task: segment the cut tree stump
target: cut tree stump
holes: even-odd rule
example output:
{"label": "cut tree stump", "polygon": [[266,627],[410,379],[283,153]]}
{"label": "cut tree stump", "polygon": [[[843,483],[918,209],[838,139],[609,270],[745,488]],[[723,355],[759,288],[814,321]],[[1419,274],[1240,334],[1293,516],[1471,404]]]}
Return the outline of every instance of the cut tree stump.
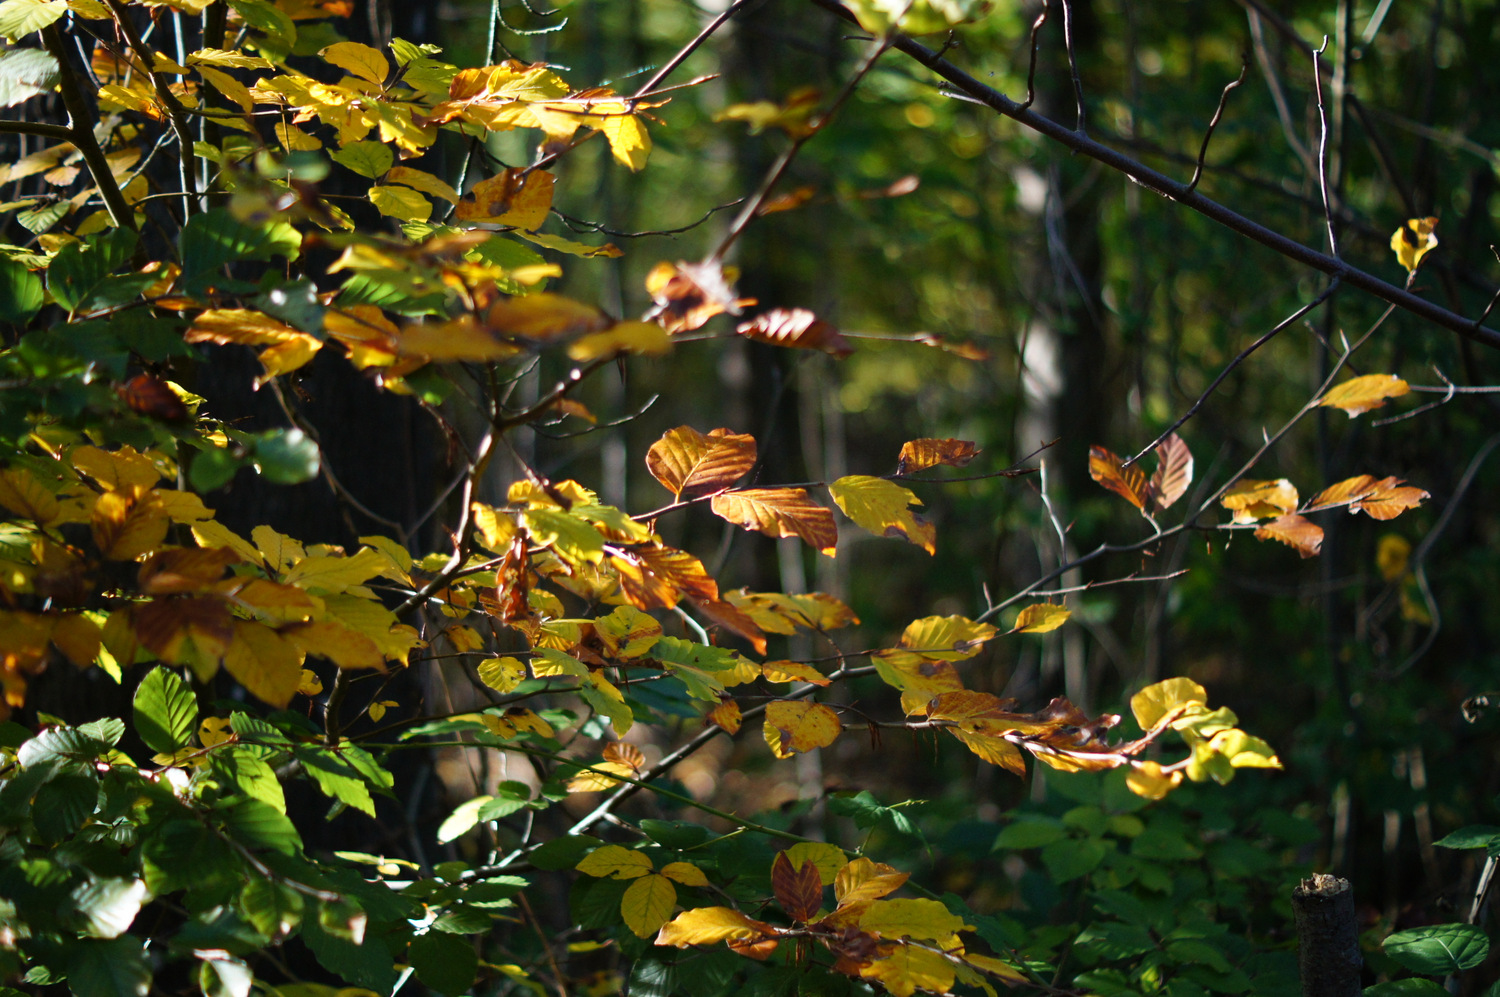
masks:
{"label": "cut tree stump", "polygon": [[1303,881],[1294,889],[1292,898],[1299,944],[1299,970],[1303,997],[1358,997],[1361,993],[1361,969],[1362,965],[1352,888],[1349,881],[1319,872]]}

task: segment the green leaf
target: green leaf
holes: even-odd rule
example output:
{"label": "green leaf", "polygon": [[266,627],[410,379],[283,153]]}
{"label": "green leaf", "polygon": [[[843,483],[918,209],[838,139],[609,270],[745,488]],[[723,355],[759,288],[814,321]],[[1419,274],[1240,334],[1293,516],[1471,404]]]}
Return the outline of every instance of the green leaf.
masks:
{"label": "green leaf", "polygon": [[480,822],[480,810],[493,799],[487,795],[480,795],[462,803],[441,823],[436,833],[437,841],[441,844],[446,844],[466,834]]}
{"label": "green leaf", "polygon": [[226,831],[233,840],[250,849],[266,849],[288,855],[295,855],[301,850],[301,840],[294,826],[288,818],[271,805],[259,799],[242,798],[216,809],[224,821]]}
{"label": "green leaf", "polygon": [[304,908],[303,896],[291,888],[266,878],[252,878],[241,894],[240,907],[242,913],[260,933],[274,940],[290,934],[301,921]]}
{"label": "green leaf", "polygon": [[43,733],[25,743],[18,751],[17,759],[22,766],[27,768],[55,761],[92,761],[106,750],[106,745],[76,729],[68,728],[54,728]]}
{"label": "green leaf", "polygon": [[1389,935],[1382,944],[1385,952],[1403,966],[1415,972],[1430,975],[1447,975],[1479,965],[1488,957],[1490,942],[1483,930],[1473,925],[1458,923],[1448,923],[1405,930]]}
{"label": "green leaf", "polygon": [[54,23],[67,13],[66,0],[5,0],[0,6],[0,35],[11,41],[15,41],[26,35],[43,29]]}
{"label": "green leaf", "polygon": [[[87,243],[69,243],[58,251],[47,271],[48,289],[59,304],[71,311],[92,303],[97,291],[101,289],[109,275],[128,261],[137,241],[136,233],[126,230],[118,229],[104,235],[91,238]],[[150,274],[137,274],[127,278],[132,289],[125,294],[125,300],[130,300],[139,295],[141,289],[154,280]]]}
{"label": "green leaf", "polygon": [[269,482],[280,485],[296,485],[310,480],[318,474],[321,464],[320,452],[317,444],[299,428],[271,430],[255,440],[253,459],[260,474]]}
{"label": "green leaf", "polygon": [[419,979],[428,986],[445,994],[455,995],[465,993],[472,985],[477,969],[477,957],[472,944],[452,935],[430,932],[413,940],[409,950],[409,960]]}
{"label": "green leaf", "polygon": [[922,837],[921,832],[910,818],[896,809],[880,804],[869,791],[862,791],[853,796],[831,796],[828,800],[828,808],[833,813],[851,818],[860,829],[881,826],[901,834]]}
{"label": "green leaf", "polygon": [[1452,849],[1467,849],[1488,848],[1500,840],[1500,826],[1486,825],[1470,825],[1454,831],[1434,843],[1436,846]]}
{"label": "green leaf", "polygon": [[33,819],[39,834],[49,842],[59,842],[73,835],[97,809],[99,798],[99,783],[92,774],[65,774],[51,780],[37,791],[34,802]]}
{"label": "green leaf", "polygon": [[182,678],[165,666],[158,666],[148,674],[136,691],[133,703],[135,729],[141,738],[154,752],[170,754],[191,743],[197,719],[197,704],[192,690]]}
{"label": "green leaf", "polygon": [[[183,269],[182,279],[189,288],[200,287],[218,275],[221,268],[227,263],[247,260],[268,261],[277,256],[294,259],[300,254],[301,236],[291,225],[279,220],[257,225],[240,221],[226,209],[216,208],[194,216],[184,226],[178,243]],[[235,3],[235,9],[240,9],[241,3]]]}
{"label": "green leaf", "polygon": [[290,16],[264,0],[229,0],[229,6],[244,19],[246,23],[287,46],[294,44],[297,38],[297,30]]}
{"label": "green leaf", "polygon": [[128,929],[145,901],[151,898],[145,883],[139,879],[99,878],[89,880],[73,891],[73,899],[79,911],[86,920],[83,930],[84,934],[98,938],[116,938]]}
{"label": "green leaf", "polygon": [[368,787],[358,771],[336,751],[324,747],[298,746],[293,752],[306,771],[326,795],[364,812],[370,816],[375,816],[374,804]]}
{"label": "green leaf", "polygon": [[1102,840],[1090,838],[1059,841],[1042,848],[1041,858],[1055,882],[1064,883],[1088,874],[1098,867],[1109,850],[1108,844]]}
{"label": "green leaf", "polygon": [[9,107],[18,105],[30,98],[48,93],[55,87],[60,76],[58,63],[50,53],[40,49],[23,48],[0,54],[0,106]]}
{"label": "green leaf", "polygon": [[237,745],[231,748],[222,747],[210,754],[211,769],[233,790],[268,804],[282,814],[286,814],[286,802],[280,782],[271,766],[259,756],[261,752],[257,747]]}
{"label": "green leaf", "polygon": [[25,324],[40,310],[45,301],[45,294],[41,278],[19,261],[6,259],[0,261],[0,320],[19,325]]}
{"label": "green leaf", "polygon": [[603,843],[598,839],[587,835],[576,835],[556,838],[547,842],[528,854],[528,860],[536,867],[544,870],[551,871],[574,868],[584,855]]}
{"label": "green leaf", "polygon": [[204,997],[249,997],[254,979],[254,975],[242,961],[235,959],[211,959],[200,963],[199,984]]}
{"label": "green leaf", "polygon": [[218,489],[229,483],[245,461],[230,450],[216,447],[211,447],[194,455],[188,469],[188,479],[190,487],[196,492],[205,495]]}
{"label": "green leaf", "polygon": [[1061,823],[1054,818],[1039,816],[1022,816],[1002,830],[995,840],[993,846],[995,850],[1007,849],[1016,850],[1042,847],[1067,837],[1067,832]]}
{"label": "green leaf", "polygon": [[1365,988],[1362,992],[1365,997],[1446,997],[1447,991],[1439,984],[1431,980],[1419,978],[1410,978],[1375,985]]}
{"label": "green leaf", "polygon": [[358,174],[367,178],[374,179],[389,171],[394,163],[394,154],[390,147],[378,141],[360,141],[347,144],[340,150],[329,154],[331,159]]}
{"label": "green leaf", "polygon": [[98,741],[105,745],[112,747],[118,743],[125,731],[125,725],[123,721],[113,717],[105,718],[80,725],[76,728],[79,733]]}
{"label": "green leaf", "polygon": [[145,997],[150,987],[152,977],[139,940],[128,936],[109,940],[87,940],[78,942],[68,947],[67,974],[69,987],[76,997]]}

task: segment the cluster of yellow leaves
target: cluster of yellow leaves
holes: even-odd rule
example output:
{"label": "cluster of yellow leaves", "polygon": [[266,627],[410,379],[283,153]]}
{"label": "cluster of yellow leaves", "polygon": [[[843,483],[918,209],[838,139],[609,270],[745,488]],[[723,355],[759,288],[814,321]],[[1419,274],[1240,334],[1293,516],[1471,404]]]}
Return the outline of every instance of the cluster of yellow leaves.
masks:
{"label": "cluster of yellow leaves", "polygon": [[[0,546],[0,589],[9,605],[40,605],[44,610],[0,610],[0,643],[7,706],[24,701],[24,676],[45,665],[49,644],[80,668],[98,664],[119,680],[125,667],[150,659],[188,667],[203,682],[225,667],[253,696],[283,707],[303,684],[303,663],[308,654],[326,658],[341,668],[383,668],[388,660],[402,662],[419,641],[412,628],[400,625],[364,583],[377,576],[403,577],[411,562],[404,550],[377,538],[352,556],[333,546],[307,548],[263,525],[246,541],[218,523],[196,495],[164,486],[178,471],[165,453],[78,445],[0,471],[0,507],[14,519],[3,525],[6,543]],[[189,532],[199,546],[189,548],[168,542],[173,527]],[[89,543],[69,539],[78,534],[63,527],[87,524]]]}
{"label": "cluster of yellow leaves", "polygon": [[650,857],[642,852],[615,845],[603,845],[591,852],[576,865],[577,871],[599,878],[632,881],[622,897],[620,908],[625,923],[638,937],[647,938],[658,932],[671,915],[677,904],[676,884],[692,887],[705,887],[710,884],[703,871],[695,865],[682,861],[670,862],[657,871]]}
{"label": "cluster of yellow leaves", "polygon": [[[862,857],[847,862],[833,845],[798,845],[777,855],[771,874],[773,893],[792,926],[778,926],[725,906],[688,909],[660,927],[656,945],[682,947],[726,943],[732,951],[760,961],[770,957],[783,942],[814,941],[835,955],[834,971],[879,985],[898,997],[909,997],[918,990],[946,995],[959,983],[980,987],[993,996],[988,977],[1008,983],[1025,982],[1025,974],[1003,960],[969,951],[960,933],[974,929],[938,901],[926,899],[883,899],[905,884],[909,875]],[[834,907],[824,914],[823,899],[828,886],[834,890]]]}

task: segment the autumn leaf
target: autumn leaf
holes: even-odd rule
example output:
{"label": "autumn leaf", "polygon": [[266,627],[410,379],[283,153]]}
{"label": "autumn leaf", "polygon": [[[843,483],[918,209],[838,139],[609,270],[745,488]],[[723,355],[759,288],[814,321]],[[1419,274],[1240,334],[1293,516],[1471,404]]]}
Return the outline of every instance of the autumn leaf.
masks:
{"label": "autumn leaf", "polygon": [[652,861],[645,853],[614,845],[606,844],[595,849],[576,864],[574,868],[578,871],[594,877],[621,880],[635,879],[651,873],[654,868]]}
{"label": "autumn leaf", "polygon": [[742,714],[738,703],[731,699],[725,699],[708,712],[705,718],[706,723],[718,726],[732,735],[737,734],[742,724]]}
{"label": "autumn leaf", "polygon": [[1411,218],[1393,234],[1390,241],[1391,249],[1397,254],[1398,262],[1412,274],[1418,269],[1424,256],[1439,243],[1434,231],[1439,222],[1437,217]]}
{"label": "autumn leaf", "polygon": [[770,925],[753,919],[731,908],[723,907],[707,907],[685,911],[662,927],[655,941],[655,945],[685,948],[692,945],[712,944],[728,941],[747,941],[774,936],[779,930]]}
{"label": "autumn leaf", "polygon": [[738,434],[722,428],[702,434],[687,425],[668,431],[649,448],[646,459],[647,470],[677,498],[705,494],[731,486],[754,467],[758,455],[754,438],[747,434]]}
{"label": "autumn leaf", "polygon": [[1164,798],[1183,781],[1183,775],[1181,771],[1166,772],[1159,763],[1148,760],[1134,762],[1128,770],[1126,780],[1127,787],[1136,795],[1152,800],[1159,800]]}
{"label": "autumn leaf", "polygon": [[[1303,559],[1318,555],[1324,536],[1324,530],[1301,515],[1283,515],[1265,524],[1255,530],[1255,538],[1262,540],[1275,540],[1295,548]],[[1399,507],[1392,515],[1399,514]]]}
{"label": "autumn leaf", "polygon": [[594,622],[595,631],[609,653],[615,657],[628,660],[640,657],[649,651],[663,634],[662,626],[654,618],[632,606],[620,606],[607,616],[597,618]]}
{"label": "autumn leaf", "polygon": [[1296,488],[1285,478],[1273,480],[1258,480],[1242,479],[1236,482],[1225,492],[1220,501],[1222,505],[1233,513],[1233,523],[1246,524],[1262,519],[1288,515],[1298,507],[1299,498]]}
{"label": "autumn leaf", "polygon": [[622,897],[620,911],[627,927],[640,938],[647,938],[656,933],[667,920],[676,904],[676,888],[667,876],[654,873],[637,878],[626,890]]}
{"label": "autumn leaf", "polygon": [[1023,609],[1018,616],[1015,625],[1009,633],[1047,633],[1060,627],[1071,617],[1071,610],[1064,606],[1048,603],[1030,605]]}
{"label": "autumn leaf", "polygon": [[805,841],[796,843],[782,852],[794,867],[800,867],[805,863],[815,866],[823,886],[831,885],[839,872],[848,862],[847,854],[838,846],[825,842]]}
{"label": "autumn leaf", "polygon": [[891,866],[877,863],[863,856],[850,862],[838,871],[834,880],[835,898],[840,908],[878,899],[896,890],[906,882],[910,874],[898,871]]}
{"label": "autumn leaf", "polygon": [[910,490],[883,478],[863,475],[853,475],[837,479],[828,486],[831,495],[844,513],[858,525],[877,536],[888,537],[903,537],[935,556],[935,527],[907,507],[911,505],[922,505],[921,500]]}
{"label": "autumn leaf", "polygon": [[1150,731],[1167,717],[1180,709],[1193,704],[1207,704],[1207,692],[1201,685],[1187,678],[1178,677],[1153,684],[1137,692],[1130,701],[1131,710],[1142,731]]}
{"label": "autumn leaf", "polygon": [[948,438],[940,439],[922,438],[903,443],[898,459],[897,474],[906,475],[940,465],[963,467],[971,462],[981,449],[973,442]]}
{"label": "autumn leaf", "polygon": [[823,704],[800,701],[777,700],[767,704],[764,725],[764,737],[777,758],[786,759],[797,753],[809,751],[831,745],[841,732],[841,723],[836,712]]}
{"label": "autumn leaf", "polygon": [[762,672],[766,680],[773,683],[781,683],[804,682],[823,687],[830,685],[832,681],[811,665],[784,660],[767,662],[762,665]]}
{"label": "autumn leaf", "polygon": [[1019,777],[1024,778],[1026,774],[1025,760],[1020,750],[1009,741],[1000,736],[985,734],[973,733],[957,728],[949,728],[948,733],[955,738],[983,761],[1004,769]]}
{"label": "autumn leaf", "polygon": [[1150,490],[1148,479],[1142,470],[1135,463],[1125,467],[1120,457],[1102,447],[1094,446],[1090,448],[1089,463],[1090,476],[1105,488],[1127,499],[1131,504],[1144,511]]}
{"label": "autumn leaf", "polygon": [[784,104],[777,104],[771,101],[762,101],[730,105],[714,116],[714,121],[742,121],[749,125],[749,133],[754,136],[768,128],[779,128],[792,138],[804,138],[812,133],[811,119],[818,107],[821,95],[818,89],[813,87],[803,87],[789,94]]}
{"label": "autumn leaf", "polygon": [[823,885],[817,866],[811,860],[795,866],[784,851],[777,854],[772,867],[771,880],[773,892],[783,909],[794,922],[805,923],[813,919],[822,903]]}
{"label": "autumn leaf", "polygon": [[1150,492],[1154,506],[1159,510],[1166,510],[1185,494],[1193,479],[1194,469],[1193,457],[1187,445],[1176,433],[1171,433],[1156,447],[1157,467],[1150,480]]}
{"label": "autumn leaf", "polygon": [[676,265],[662,261],[646,277],[646,287],[656,305],[656,320],[672,335],[700,328],[711,318],[720,314],[739,315],[745,307],[755,304],[755,300],[738,298],[732,287],[737,271],[714,262],[690,263],[679,261]]}
{"label": "autumn leaf", "polygon": [[949,993],[955,982],[955,967],[945,955],[927,948],[909,945],[897,945],[889,954],[859,965],[858,972],[862,978],[877,981],[894,997],[911,997],[918,990],[941,994]]}
{"label": "autumn leaf", "polygon": [[774,537],[798,536],[825,555],[834,556],[837,548],[837,530],[830,510],[812,500],[803,488],[767,488],[763,489],[747,489],[717,494],[711,499],[711,509],[715,514],[732,523]]}
{"label": "autumn leaf", "polygon": [[1318,406],[1341,408],[1351,419],[1367,411],[1384,406],[1387,399],[1406,395],[1410,391],[1409,383],[1394,375],[1372,374],[1354,378],[1333,388],[1318,400]]}
{"label": "autumn leaf", "polygon": [[939,901],[921,898],[875,900],[864,912],[858,921],[860,929],[887,938],[908,938],[934,942],[943,948],[954,948],[960,946],[957,932],[975,930],[959,917],[953,914]]}
{"label": "autumn leaf", "polygon": [[995,627],[986,623],[978,623],[957,615],[945,617],[931,616],[913,622],[904,629],[896,650],[897,654],[905,652],[924,659],[954,661],[965,660],[978,654],[984,643],[992,638],[997,632]]}
{"label": "autumn leaf", "polygon": [[736,331],[747,338],[774,346],[818,350],[842,359],[852,354],[855,349],[831,323],[818,318],[812,311],[798,309],[773,309],[737,326]]}
{"label": "autumn leaf", "polygon": [[508,168],[498,174],[477,183],[457,205],[455,216],[459,221],[480,222],[513,226],[525,230],[536,230],[547,219],[552,204],[555,176],[547,171]]}
{"label": "autumn leaf", "polygon": [[1314,498],[1312,506],[1346,504],[1350,513],[1363,512],[1377,520],[1393,519],[1409,508],[1414,508],[1431,496],[1420,488],[1401,485],[1401,479],[1392,477],[1376,480],[1372,476],[1364,475],[1338,483]]}

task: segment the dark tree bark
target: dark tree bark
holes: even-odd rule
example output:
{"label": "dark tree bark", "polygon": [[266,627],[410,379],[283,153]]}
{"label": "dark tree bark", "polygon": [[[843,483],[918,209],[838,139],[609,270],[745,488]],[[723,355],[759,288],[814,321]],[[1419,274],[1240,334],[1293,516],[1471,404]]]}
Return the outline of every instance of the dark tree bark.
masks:
{"label": "dark tree bark", "polygon": [[1319,873],[1300,883],[1294,890],[1292,899],[1299,942],[1299,972],[1304,997],[1357,997],[1362,993],[1360,972],[1362,965],[1352,888],[1347,880]]}

